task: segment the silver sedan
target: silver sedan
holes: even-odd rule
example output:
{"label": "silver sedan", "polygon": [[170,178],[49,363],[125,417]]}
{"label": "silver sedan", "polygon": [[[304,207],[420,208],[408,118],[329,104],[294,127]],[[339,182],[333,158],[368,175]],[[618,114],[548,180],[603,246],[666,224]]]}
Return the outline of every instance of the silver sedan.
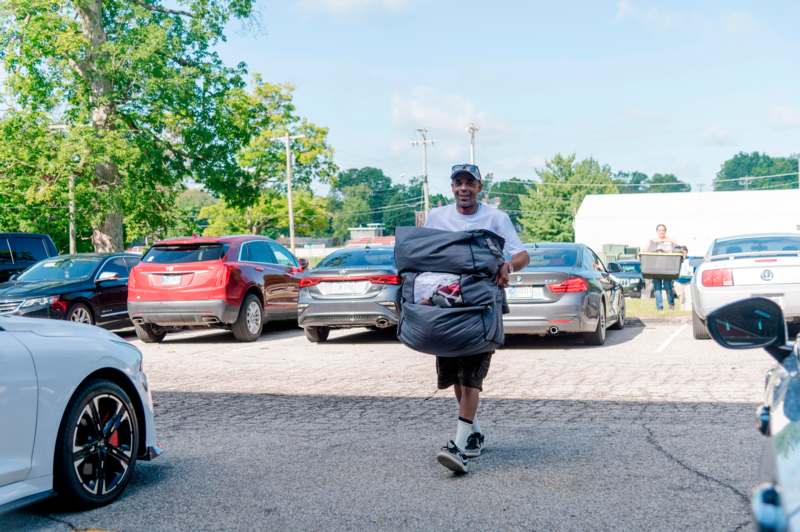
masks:
{"label": "silver sedan", "polygon": [[136,348],[112,333],[97,327],[69,322],[17,317],[0,317],[0,429],[0,512],[56,494],[80,507],[97,506],[111,502],[123,492],[131,477],[137,460],[149,460],[161,454],[157,446],[152,403],[147,379],[142,368],[142,355]]}
{"label": "silver sedan", "polygon": [[625,302],[620,284],[613,279],[598,256],[586,245],[570,243],[544,243],[527,246],[531,260],[529,265],[523,271],[512,273],[506,295],[510,310],[503,318],[505,334],[538,334],[581,333],[588,345],[601,345],[606,341],[606,328],[621,329],[625,325]]}

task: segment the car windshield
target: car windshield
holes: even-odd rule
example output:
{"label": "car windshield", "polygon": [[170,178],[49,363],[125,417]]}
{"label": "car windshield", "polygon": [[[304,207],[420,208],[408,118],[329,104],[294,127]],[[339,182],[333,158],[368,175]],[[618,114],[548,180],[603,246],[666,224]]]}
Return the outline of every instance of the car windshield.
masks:
{"label": "car windshield", "polygon": [[715,256],[720,255],[744,253],[761,252],[800,251],[800,237],[784,236],[763,236],[761,237],[746,237],[722,240],[716,242],[711,254]]}
{"label": "car windshield", "polygon": [[58,258],[41,261],[37,263],[20,275],[19,280],[25,282],[78,280],[90,277],[98,265],[103,259],[99,257],[71,257],[67,258]]}
{"label": "car windshield", "polygon": [[163,264],[176,263],[199,262],[217,260],[222,258],[227,250],[227,246],[222,244],[177,244],[173,245],[158,245],[151,248],[142,259],[142,262],[147,263]]}
{"label": "car windshield", "polygon": [[391,249],[345,249],[333,253],[325,258],[317,265],[316,269],[335,268],[349,268],[370,267],[393,268],[395,264],[394,257],[394,251]]}
{"label": "car windshield", "polygon": [[528,248],[527,251],[530,257],[530,263],[525,269],[527,270],[545,267],[574,267],[577,262],[578,253],[576,248],[541,248]]}
{"label": "car windshield", "polygon": [[641,265],[637,261],[632,263],[618,263],[621,272],[628,272],[641,273]]}

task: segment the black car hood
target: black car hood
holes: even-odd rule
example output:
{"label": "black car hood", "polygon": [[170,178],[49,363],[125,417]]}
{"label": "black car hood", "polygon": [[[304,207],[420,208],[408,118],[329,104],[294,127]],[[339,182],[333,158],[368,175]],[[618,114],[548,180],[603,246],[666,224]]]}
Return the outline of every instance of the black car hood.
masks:
{"label": "black car hood", "polygon": [[93,285],[89,279],[85,279],[74,281],[36,281],[32,282],[14,281],[0,284],[0,300],[15,300],[36,297],[41,297],[62,294],[66,292],[78,290]]}

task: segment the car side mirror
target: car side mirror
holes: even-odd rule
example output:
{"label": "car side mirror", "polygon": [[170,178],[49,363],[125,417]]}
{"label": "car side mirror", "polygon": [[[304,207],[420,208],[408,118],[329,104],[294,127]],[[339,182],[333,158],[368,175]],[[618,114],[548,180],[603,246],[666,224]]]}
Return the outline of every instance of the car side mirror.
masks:
{"label": "car side mirror", "polygon": [[97,281],[98,282],[114,280],[118,280],[119,276],[117,272],[106,271],[101,273],[98,278]]}
{"label": "car side mirror", "polygon": [[614,262],[610,262],[607,266],[608,271],[611,273],[617,273],[621,272],[621,268],[618,264]]}
{"label": "car side mirror", "polygon": [[10,276],[8,280],[10,281],[14,281],[18,279],[19,275],[20,274],[16,273]]}
{"label": "car side mirror", "polygon": [[781,307],[772,300],[761,297],[755,297],[728,304],[715,310],[708,315],[706,324],[709,334],[719,345],[731,349],[745,349],[763,347],[780,362],[788,355],[786,325]]}

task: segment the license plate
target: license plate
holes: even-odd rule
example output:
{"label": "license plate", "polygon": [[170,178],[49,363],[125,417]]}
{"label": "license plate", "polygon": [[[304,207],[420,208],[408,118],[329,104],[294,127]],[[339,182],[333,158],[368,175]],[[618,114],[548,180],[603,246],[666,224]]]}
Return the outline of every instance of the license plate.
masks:
{"label": "license plate", "polygon": [[366,292],[370,285],[369,281],[355,281],[351,282],[321,282],[318,286],[320,292],[325,295],[343,295],[362,294]]}
{"label": "license plate", "polygon": [[182,275],[161,275],[161,284],[164,286],[176,286],[180,285]]}
{"label": "license plate", "polygon": [[506,295],[508,300],[519,300],[544,299],[543,288],[539,287],[525,286],[506,287]]}

